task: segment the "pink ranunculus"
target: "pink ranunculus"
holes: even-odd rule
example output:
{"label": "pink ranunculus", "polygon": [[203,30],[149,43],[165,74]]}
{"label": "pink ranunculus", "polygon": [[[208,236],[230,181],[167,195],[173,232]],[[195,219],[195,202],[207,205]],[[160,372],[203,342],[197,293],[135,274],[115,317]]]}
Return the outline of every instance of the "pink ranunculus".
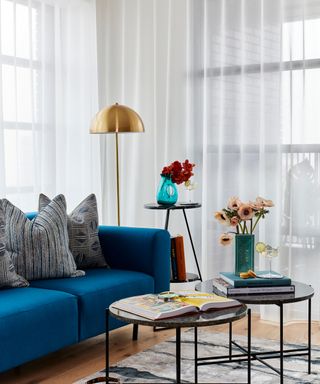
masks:
{"label": "pink ranunculus", "polygon": [[258,211],[262,209],[264,207],[260,204],[259,204],[256,202],[249,201],[248,204],[253,210]]}
{"label": "pink ranunculus", "polygon": [[256,202],[259,206],[260,204],[263,208],[266,207],[273,207],[274,205],[272,201],[273,200],[269,200],[261,197],[257,197],[256,200]]}
{"label": "pink ranunculus", "polygon": [[231,234],[227,233],[223,233],[219,238],[219,243],[224,246],[229,245],[231,244],[233,237]]}
{"label": "pink ranunculus", "polygon": [[234,196],[234,197],[229,198],[227,206],[227,208],[231,210],[235,210],[237,211],[241,205],[242,204],[239,198]]}
{"label": "pink ranunculus", "polygon": [[229,219],[224,212],[220,211],[216,211],[218,212],[215,212],[214,217],[222,224],[227,225],[225,226],[230,226],[230,221]]}
{"label": "pink ranunculus", "polygon": [[254,212],[252,208],[249,204],[243,204],[239,207],[238,214],[241,220],[245,220],[244,221],[252,219]]}
{"label": "pink ranunculus", "polygon": [[235,227],[236,226],[239,224],[239,218],[237,216],[233,216],[230,220],[230,225]]}

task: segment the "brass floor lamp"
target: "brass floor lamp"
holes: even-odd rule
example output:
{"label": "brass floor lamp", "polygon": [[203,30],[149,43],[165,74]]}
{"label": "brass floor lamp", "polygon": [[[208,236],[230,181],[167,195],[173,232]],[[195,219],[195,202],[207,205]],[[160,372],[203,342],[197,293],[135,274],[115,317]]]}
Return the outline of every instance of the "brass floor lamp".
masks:
{"label": "brass floor lamp", "polygon": [[116,169],[117,191],[117,214],[118,224],[120,227],[120,192],[119,169],[119,142],[118,135],[119,133],[140,132],[144,132],[144,125],[139,115],[129,107],[117,103],[109,107],[106,107],[97,113],[92,122],[90,129],[90,134],[102,134],[115,133],[116,159]]}

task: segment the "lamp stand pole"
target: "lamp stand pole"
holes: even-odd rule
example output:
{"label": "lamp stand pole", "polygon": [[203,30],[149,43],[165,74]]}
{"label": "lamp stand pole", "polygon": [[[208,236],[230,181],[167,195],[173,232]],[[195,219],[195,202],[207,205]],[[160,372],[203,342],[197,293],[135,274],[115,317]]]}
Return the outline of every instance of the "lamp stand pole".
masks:
{"label": "lamp stand pole", "polygon": [[120,190],[119,171],[119,152],[118,145],[119,147],[118,140],[118,132],[116,132],[115,135],[116,153],[116,170],[117,188],[117,216],[118,226],[120,226]]}

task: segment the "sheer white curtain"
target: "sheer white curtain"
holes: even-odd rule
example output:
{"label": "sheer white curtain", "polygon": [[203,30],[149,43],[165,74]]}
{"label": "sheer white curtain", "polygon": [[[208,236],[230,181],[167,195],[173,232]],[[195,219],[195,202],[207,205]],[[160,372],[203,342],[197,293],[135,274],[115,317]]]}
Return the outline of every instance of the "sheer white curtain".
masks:
{"label": "sheer white curtain", "polygon": [[[188,17],[186,1],[107,1],[97,1],[98,51],[99,73],[99,98],[100,108],[118,102],[131,107],[140,114],[145,125],[145,134],[120,134],[120,177],[122,225],[152,225],[163,226],[163,215],[142,209],[144,204],[155,201],[156,190],[162,168],[169,162],[176,160],[185,160],[188,156],[192,159],[191,128],[189,117],[187,56],[189,47],[186,38]],[[105,179],[104,184],[105,188],[104,195],[106,222],[116,223],[115,198],[114,136],[101,136],[102,153],[105,157],[103,169]],[[172,220],[178,223],[182,219],[172,214]]]}
{"label": "sheer white curtain", "polygon": [[[320,2],[311,0],[160,0],[97,0],[98,28],[100,107],[117,101],[132,107],[140,113],[145,123],[146,133],[140,136],[123,136],[121,145],[123,221],[128,224],[141,225],[161,225],[163,216],[143,209],[143,203],[154,200],[156,185],[162,166],[171,161],[188,157],[197,164],[195,180],[199,183],[194,198],[202,203],[202,210],[192,214],[192,229],[196,236],[196,247],[201,249],[201,264],[204,277],[211,278],[220,271],[233,269],[233,247],[223,248],[218,244],[218,237],[223,230],[213,217],[213,213],[226,205],[228,197],[237,195],[245,201],[260,195],[273,200],[275,206],[256,232],[256,239],[280,247],[280,256],[274,263],[274,268],[296,279],[311,284],[319,291],[320,202],[319,198],[320,118],[318,104],[320,89],[320,51],[318,40],[320,33]],[[113,142],[107,138],[103,149],[105,182],[109,220],[114,220],[114,192],[111,187],[113,176]],[[302,305],[291,306],[286,314],[288,319],[306,318],[306,308]],[[315,298],[312,315],[319,320],[319,301]],[[265,263],[256,256],[256,267],[263,268]],[[179,220],[174,219],[173,230],[180,231]],[[273,315],[264,311],[263,315],[268,319]],[[188,259],[189,269],[195,265]]]}
{"label": "sheer white curtain", "polygon": [[1,65],[0,88],[0,178],[1,196],[5,196],[24,210],[29,211],[37,209],[38,194],[42,191],[51,197],[59,193],[66,194],[69,210],[89,193],[96,192],[100,198],[100,169],[98,140],[89,135],[90,120],[97,110],[96,15],[94,1],[81,0],[71,1],[1,0],[0,4],[1,16],[1,40],[0,55]]}
{"label": "sheer white curtain", "polygon": [[[253,199],[258,195],[273,199],[275,206],[256,232],[256,239],[280,247],[280,257],[274,261],[274,267],[294,279],[312,284],[319,291],[318,271],[320,267],[319,252],[319,215],[320,211],[319,190],[319,163],[320,139],[319,128],[320,118],[316,102],[319,98],[320,54],[318,39],[320,28],[319,1],[222,0],[202,2],[203,8],[195,10],[203,22],[195,37],[201,36],[203,50],[199,60],[202,79],[199,93],[204,110],[198,116],[204,120],[202,137],[205,137],[203,149],[204,188],[207,192],[206,213],[225,206],[227,196],[236,195],[245,200]],[[208,251],[204,266],[209,272],[232,268],[232,249],[217,249],[216,240],[222,229],[209,215],[203,237]],[[305,304],[288,307],[287,318],[292,319],[306,318]],[[264,261],[256,257],[257,267],[264,268]],[[319,317],[319,300],[314,308],[314,316]],[[270,313],[262,312],[265,317],[272,318]]]}

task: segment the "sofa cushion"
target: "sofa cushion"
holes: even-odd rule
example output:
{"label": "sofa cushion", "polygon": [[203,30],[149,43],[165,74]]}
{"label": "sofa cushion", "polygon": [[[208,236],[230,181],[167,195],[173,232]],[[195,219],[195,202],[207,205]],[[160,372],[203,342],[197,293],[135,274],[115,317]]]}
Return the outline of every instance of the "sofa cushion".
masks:
{"label": "sofa cushion", "polygon": [[28,287],[30,288],[14,288],[1,290],[0,301],[0,335],[1,347],[0,372],[4,371],[74,343],[78,342],[78,317],[77,298],[67,293]]}
{"label": "sofa cushion", "polygon": [[[108,266],[102,253],[98,233],[98,214],[96,196],[92,193],[80,203],[68,216],[68,224],[69,246],[78,268],[90,268],[103,267]],[[43,194],[39,194],[39,212],[52,201]]]}
{"label": "sofa cushion", "polygon": [[2,208],[2,202],[0,199],[0,288],[5,287],[25,287],[29,285],[29,284],[23,277],[18,275],[15,270],[14,266],[10,257],[6,249],[6,245],[5,222],[5,216],[4,212]]}
{"label": "sofa cushion", "polygon": [[[82,340],[105,332],[105,310],[112,302],[126,297],[131,296],[154,292],[154,281],[152,277],[143,273],[123,270],[109,269],[92,269],[86,271],[86,276],[75,279],[60,279],[35,281],[31,282],[31,286],[62,291],[78,296],[79,300],[79,317],[80,321],[79,326],[79,339]],[[110,329],[116,328],[122,324],[111,317],[110,322]]]}
{"label": "sofa cushion", "polygon": [[71,276],[73,277],[84,275],[84,271],[78,271],[74,260],[69,248],[68,242],[67,221],[66,204],[64,196],[59,195],[38,214],[33,220],[29,220],[23,212],[7,200],[3,198],[3,208],[5,212],[6,230],[7,241],[6,246],[17,272],[22,276],[28,280],[40,279]]}

